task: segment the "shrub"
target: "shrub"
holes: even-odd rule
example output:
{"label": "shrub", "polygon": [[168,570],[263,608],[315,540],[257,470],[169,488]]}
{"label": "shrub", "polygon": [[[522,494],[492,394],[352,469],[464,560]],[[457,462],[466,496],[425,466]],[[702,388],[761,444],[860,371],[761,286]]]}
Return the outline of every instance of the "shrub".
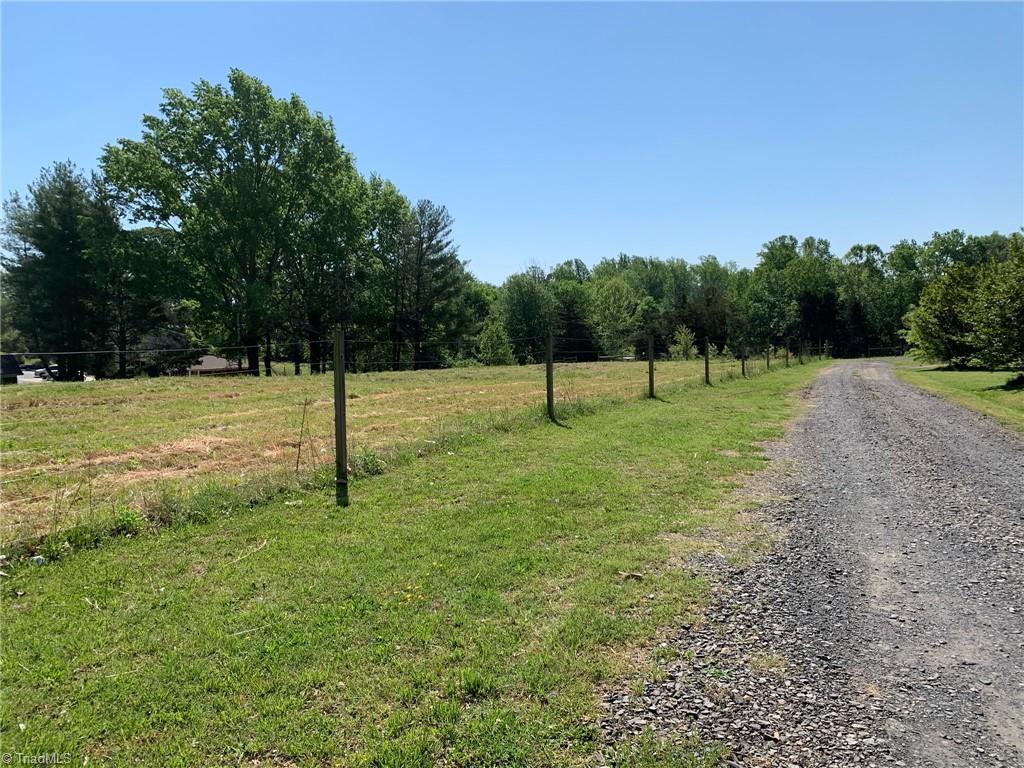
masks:
{"label": "shrub", "polygon": [[685,325],[681,325],[673,335],[671,344],[669,346],[669,352],[672,359],[681,360],[689,360],[696,355],[695,333]]}

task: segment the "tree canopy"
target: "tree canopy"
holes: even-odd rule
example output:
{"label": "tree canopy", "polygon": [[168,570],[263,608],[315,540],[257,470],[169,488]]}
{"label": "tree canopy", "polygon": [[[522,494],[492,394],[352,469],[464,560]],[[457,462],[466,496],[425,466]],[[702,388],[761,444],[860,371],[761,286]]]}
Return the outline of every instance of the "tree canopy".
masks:
{"label": "tree canopy", "polygon": [[280,359],[326,371],[330,328],[342,323],[349,337],[349,364],[356,368],[423,368],[475,360],[499,365],[541,360],[551,332],[559,359],[587,360],[645,352],[651,335],[657,353],[687,356],[707,347],[738,354],[771,346],[826,347],[839,356],[907,349],[957,365],[1024,367],[1023,236],[939,231],[923,244],[904,239],[886,250],[875,244],[857,244],[839,257],[825,238],[782,235],[766,241],[752,270],[705,255],[691,262],[618,253],[589,267],[578,259],[510,275],[500,287],[481,283],[468,271],[455,240],[454,218],[444,205],[428,200],[411,201],[389,180],[360,174],[328,118],[310,109],[298,96],[277,99],[263,82],[239,70],[230,70],[225,85],[199,80],[188,92],[168,87],[157,114],[143,116],[141,136],[120,139],[104,148],[97,171],[89,175],[62,161],[45,170],[24,195],[15,194],[4,204],[2,302],[4,351],[71,353],[58,356],[65,378],[178,371],[203,351],[221,352],[257,375]]}

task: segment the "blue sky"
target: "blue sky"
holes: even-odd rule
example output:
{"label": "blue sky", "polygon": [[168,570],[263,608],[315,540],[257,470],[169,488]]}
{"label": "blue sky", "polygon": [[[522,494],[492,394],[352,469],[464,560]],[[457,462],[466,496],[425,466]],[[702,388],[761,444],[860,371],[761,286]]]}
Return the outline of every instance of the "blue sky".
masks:
{"label": "blue sky", "polygon": [[495,282],[526,266],[579,258],[589,263],[621,252],[693,260],[706,253],[751,266],[761,243],[782,233],[827,237],[839,254],[855,241],[888,245],[906,236],[925,240],[933,230],[1011,231],[1024,224],[1024,4],[739,4],[402,4],[2,3],[2,183],[4,194],[26,187],[44,165],[66,157],[90,169],[106,142],[139,135],[141,114],[157,110],[162,86],[187,87],[199,77],[222,82],[232,65],[264,79],[280,97],[294,92],[335,121],[339,138],[355,156],[361,172],[387,176],[412,200],[427,197],[449,206],[463,257],[478,276]]}

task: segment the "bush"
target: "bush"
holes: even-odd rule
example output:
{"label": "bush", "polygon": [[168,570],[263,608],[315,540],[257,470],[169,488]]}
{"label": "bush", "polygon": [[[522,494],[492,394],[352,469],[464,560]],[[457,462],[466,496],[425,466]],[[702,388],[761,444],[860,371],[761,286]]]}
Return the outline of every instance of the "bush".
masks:
{"label": "bush", "polygon": [[669,346],[669,352],[672,359],[679,360],[689,360],[696,356],[697,352],[695,342],[695,333],[685,325],[681,325],[675,332],[672,338],[672,342]]}

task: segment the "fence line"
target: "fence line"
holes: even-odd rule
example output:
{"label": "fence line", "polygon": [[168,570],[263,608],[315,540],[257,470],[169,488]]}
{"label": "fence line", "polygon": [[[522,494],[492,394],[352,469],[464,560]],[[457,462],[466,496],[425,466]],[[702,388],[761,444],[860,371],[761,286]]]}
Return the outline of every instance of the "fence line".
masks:
{"label": "fence line", "polygon": [[[457,433],[480,417],[483,424],[499,424],[550,397],[546,416],[557,419],[565,405],[596,397],[654,395],[681,386],[699,385],[701,358],[686,362],[655,354],[649,338],[643,354],[602,361],[578,359],[597,355],[596,350],[576,343],[582,339],[551,336],[549,360],[530,366],[424,371],[425,379],[377,380],[360,378],[393,372],[356,374],[340,403],[350,407],[339,425],[334,415],[337,402],[326,379],[287,377],[287,388],[265,377],[231,390],[238,398],[196,397],[197,393],[217,392],[191,383],[169,389],[158,378],[135,396],[123,381],[112,382],[113,390],[99,387],[96,399],[88,397],[94,384],[81,384],[82,399],[67,398],[65,388],[49,403],[46,389],[13,391],[0,412],[0,437],[6,447],[0,492],[4,531],[44,531],[50,520],[72,521],[81,517],[83,506],[110,508],[112,504],[147,504],[160,493],[149,482],[166,476],[183,488],[209,477],[250,483],[255,471],[324,468],[338,458],[340,445],[349,453],[335,469],[336,480],[346,480],[349,471],[374,473],[373,461],[386,463],[394,450],[431,450],[449,432]],[[708,358],[710,384],[760,375],[784,353],[784,348],[766,357],[757,349],[743,359],[736,356]],[[486,380],[462,379],[465,370],[482,372]],[[344,373],[349,363],[342,357],[331,369]],[[188,400],[185,413],[174,407]],[[63,463],[50,463],[58,453]],[[123,398],[116,388],[125,386]]]}

